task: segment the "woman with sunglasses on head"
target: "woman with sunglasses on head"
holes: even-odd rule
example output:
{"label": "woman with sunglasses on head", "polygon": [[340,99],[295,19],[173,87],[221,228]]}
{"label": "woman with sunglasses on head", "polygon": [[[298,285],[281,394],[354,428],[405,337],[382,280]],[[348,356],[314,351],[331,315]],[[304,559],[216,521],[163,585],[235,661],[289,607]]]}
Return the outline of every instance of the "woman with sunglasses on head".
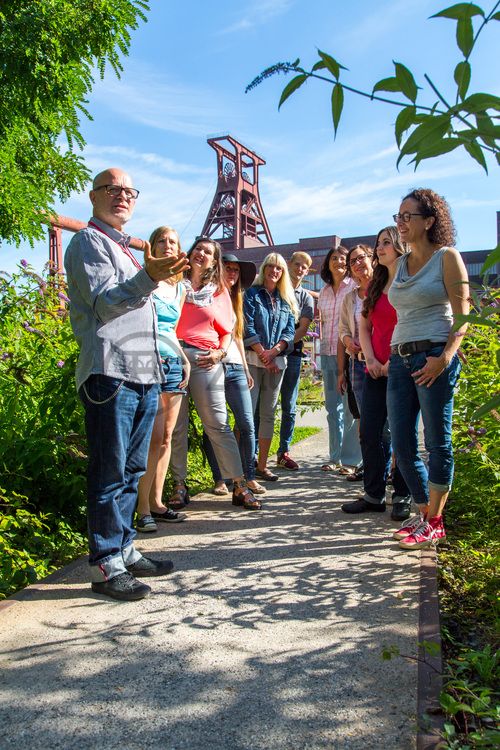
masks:
{"label": "woman with sunglasses on head", "polygon": [[[368,245],[360,244],[349,249],[346,260],[347,273],[355,283],[355,288],[346,295],[341,308],[339,328],[339,338],[344,347],[339,350],[338,364],[339,368],[338,377],[338,388],[340,393],[346,392],[347,388],[345,360],[345,352],[348,356],[347,369],[358,412],[361,413],[362,390],[365,373],[364,357],[360,345],[359,333],[362,307],[373,275],[372,256],[372,250]],[[354,472],[348,472],[340,469],[339,473],[345,474],[349,480],[356,481],[363,479],[363,468],[359,465]]]}
{"label": "woman with sunglasses on head", "polygon": [[[446,537],[442,515],[453,479],[453,458],[451,434],[454,389],[459,378],[460,364],[457,352],[467,327],[465,323],[454,331],[454,317],[469,312],[469,293],[467,271],[459,253],[453,246],[455,232],[449,207],[445,200],[430,189],[415,189],[405,196],[395,219],[402,239],[410,247],[410,252],[399,260],[393,282],[389,290],[389,300],[397,312],[397,324],[393,333],[389,371],[387,404],[396,460],[420,513],[402,526],[394,535],[403,549],[427,547]],[[429,458],[427,469],[418,452],[417,427],[420,412],[423,420],[425,445]]]}
{"label": "woman with sunglasses on head", "polygon": [[[230,293],[234,316],[233,338],[226,354],[222,361],[225,375],[225,394],[226,400],[234,416],[238,442],[244,474],[248,486],[254,494],[265,494],[266,489],[255,480],[255,436],[252,403],[250,391],[253,386],[253,381],[248,368],[243,341],[244,322],[243,309],[243,288],[249,287],[255,278],[256,268],[253,262],[239,260],[234,254],[224,253],[223,258],[226,285]],[[214,478],[214,495],[227,495],[229,491],[220,471],[210,440],[204,431],[203,436],[203,444]]]}
{"label": "woman with sunglasses on head", "polygon": [[[161,385],[158,408],[151,438],[146,472],[139,481],[136,530],[144,533],[157,531],[157,521],[175,523],[184,520],[184,515],[176,513],[164,505],[162,501],[163,488],[170,461],[172,435],[177,419],[189,377],[190,365],[179,344],[175,330],[185,296],[184,287],[181,282],[182,274],[159,282],[153,296],[157,318],[159,350],[162,362],[165,381]],[[168,226],[161,226],[153,231],[149,240],[153,257],[163,257],[178,256],[181,251],[179,239],[176,231]]]}
{"label": "woman with sunglasses on head", "polygon": [[355,286],[354,282],[346,273],[346,257],[349,250],[341,245],[330,250],[323,263],[320,274],[325,285],[320,292],[318,302],[321,323],[320,346],[321,366],[329,435],[329,462],[321,467],[322,471],[335,471],[342,467],[356,466],[361,458],[357,425],[348,408],[347,395],[340,393],[337,387],[338,365],[338,350],[344,346],[339,340],[339,332],[340,312],[344,298]]}
{"label": "woman with sunglasses on head", "polygon": [[[219,243],[206,237],[198,237],[188,253],[190,267],[185,275],[186,297],[178,324],[177,333],[191,366],[189,382],[189,391],[214,451],[222,475],[233,480],[232,504],[251,510],[259,510],[262,505],[247,486],[243,473],[239,450],[233,433],[229,425],[225,397],[225,374],[222,362],[226,356],[231,343],[234,324],[234,314],[230,296],[224,282],[224,268],[222,262],[222,251]],[[172,470],[176,483],[175,491],[169,502],[170,508],[177,509],[183,507],[189,499],[185,482],[187,471],[187,453],[188,409],[186,403],[182,408],[174,435],[174,454],[172,458]]]}
{"label": "woman with sunglasses on head", "polygon": [[[373,511],[384,512],[386,484],[391,464],[391,449],[390,434],[387,428],[387,415],[386,396],[391,340],[396,321],[396,313],[389,301],[387,294],[395,274],[397,261],[406,251],[396,227],[389,226],[378,232],[375,244],[373,277],[364,300],[359,323],[359,337],[366,364],[366,370],[363,385],[360,415],[360,439],[363,461],[364,497],[341,506],[343,511],[351,514]],[[402,521],[410,517],[411,497],[405,482],[396,464],[393,475],[393,503],[391,518],[397,521]]]}
{"label": "woman with sunglasses on head", "polygon": [[285,352],[292,349],[295,333],[295,323],[298,318],[298,311],[295,294],[284,258],[280,254],[270,253],[264,260],[252,287],[245,292],[244,300],[245,334],[244,343],[247,350],[247,357],[250,373],[254,381],[254,387],[251,392],[253,411],[259,406],[258,462],[255,476],[268,481],[275,481],[279,478],[266,467],[274,429],[274,417],[286,363]]}

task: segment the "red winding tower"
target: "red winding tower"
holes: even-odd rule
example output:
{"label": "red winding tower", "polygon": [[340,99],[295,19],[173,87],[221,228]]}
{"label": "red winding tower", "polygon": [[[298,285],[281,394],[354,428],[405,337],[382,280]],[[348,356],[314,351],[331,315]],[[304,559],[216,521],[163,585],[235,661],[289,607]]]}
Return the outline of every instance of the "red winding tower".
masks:
{"label": "red winding tower", "polygon": [[216,192],[202,230],[202,234],[220,242],[224,250],[234,252],[247,248],[274,245],[259,197],[258,178],[258,168],[266,163],[263,159],[228,135],[215,138],[210,138],[206,141],[217,152],[218,180]]}

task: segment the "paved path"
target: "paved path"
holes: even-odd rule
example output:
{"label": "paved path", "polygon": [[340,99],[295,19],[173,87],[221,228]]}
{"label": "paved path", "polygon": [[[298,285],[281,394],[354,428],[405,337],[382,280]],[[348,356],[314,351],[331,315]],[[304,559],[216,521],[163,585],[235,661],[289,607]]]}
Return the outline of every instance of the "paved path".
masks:
{"label": "paved path", "polygon": [[0,747],[27,750],[42,748],[121,750],[405,750],[415,748],[416,666],[402,659],[381,661],[382,644],[397,645],[403,653],[416,655],[418,611],[419,554],[402,552],[390,538],[390,514],[351,518],[340,511],[340,503],[352,493],[353,485],[318,470],[326,455],[326,437],[324,431],[293,448],[304,469],[298,473],[283,472],[265,498],[265,511],[254,513],[233,508],[227,500],[204,495],[191,504],[188,522],[163,529],[161,535],[139,539],[139,547],[153,556],[170,555],[177,569],[167,578],[153,580],[154,593],[147,601],[120,604],[92,594],[86,580],[86,562],[75,563],[47,583],[28,588],[19,601],[1,611]]}

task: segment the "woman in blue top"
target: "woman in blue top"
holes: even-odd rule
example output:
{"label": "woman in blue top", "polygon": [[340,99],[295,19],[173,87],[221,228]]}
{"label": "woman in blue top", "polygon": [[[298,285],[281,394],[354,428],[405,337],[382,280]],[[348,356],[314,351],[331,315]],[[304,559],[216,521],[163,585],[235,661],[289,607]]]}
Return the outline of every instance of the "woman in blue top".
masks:
{"label": "woman in blue top", "polygon": [[[411,549],[431,546],[446,537],[442,514],[451,486],[453,474],[453,459],[451,433],[454,389],[458,379],[460,367],[457,351],[467,326],[463,325],[454,331],[454,321],[457,315],[467,314],[469,309],[467,272],[460,254],[452,245],[455,233],[448,205],[444,199],[430,189],[415,189],[403,199],[398,214],[394,215],[402,241],[409,245],[411,251],[399,259],[388,297],[397,314],[397,323],[392,336],[387,395],[388,416],[397,463],[420,513],[402,526],[394,535],[402,548]],[[423,420],[425,444],[429,459],[427,468],[418,453],[417,426],[420,412]]]}
{"label": "woman in blue top", "polygon": [[[185,515],[176,513],[165,506],[162,501],[163,488],[170,460],[172,433],[176,423],[185,389],[190,375],[190,365],[179,344],[175,330],[180,314],[185,294],[180,275],[166,281],[160,281],[153,295],[157,317],[159,350],[162,361],[165,381],[161,385],[158,408],[151,439],[146,473],[141,478],[139,482],[137,514],[138,514],[137,530],[141,532],[153,532],[157,530],[156,521],[175,523],[184,520]],[[179,239],[176,231],[168,226],[161,226],[153,231],[150,240],[152,255],[156,257],[178,255],[181,251]]]}
{"label": "woman in blue top", "polygon": [[267,469],[267,461],[273,433],[275,412],[286,365],[285,351],[293,349],[295,330],[295,323],[298,318],[298,310],[294,290],[290,280],[286,263],[282,256],[273,252],[264,259],[254,284],[244,294],[244,313],[245,321],[244,344],[247,350],[247,361],[254,384],[251,394],[254,414],[258,403],[260,420],[258,437],[259,451],[256,475],[263,480],[274,481],[279,477]]}

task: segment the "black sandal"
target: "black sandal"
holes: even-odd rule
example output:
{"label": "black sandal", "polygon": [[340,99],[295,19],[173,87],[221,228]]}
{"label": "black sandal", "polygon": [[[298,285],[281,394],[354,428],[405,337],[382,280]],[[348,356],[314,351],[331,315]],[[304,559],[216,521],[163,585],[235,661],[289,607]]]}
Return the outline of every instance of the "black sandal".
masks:
{"label": "black sandal", "polygon": [[255,497],[244,481],[234,481],[234,487],[232,497],[232,505],[238,506],[242,506],[246,509],[251,510],[259,510],[263,507],[261,501]]}
{"label": "black sandal", "polygon": [[184,486],[176,486],[175,490],[171,497],[170,497],[168,501],[168,505],[171,509],[176,511],[181,510],[190,502],[190,498],[188,489]]}

